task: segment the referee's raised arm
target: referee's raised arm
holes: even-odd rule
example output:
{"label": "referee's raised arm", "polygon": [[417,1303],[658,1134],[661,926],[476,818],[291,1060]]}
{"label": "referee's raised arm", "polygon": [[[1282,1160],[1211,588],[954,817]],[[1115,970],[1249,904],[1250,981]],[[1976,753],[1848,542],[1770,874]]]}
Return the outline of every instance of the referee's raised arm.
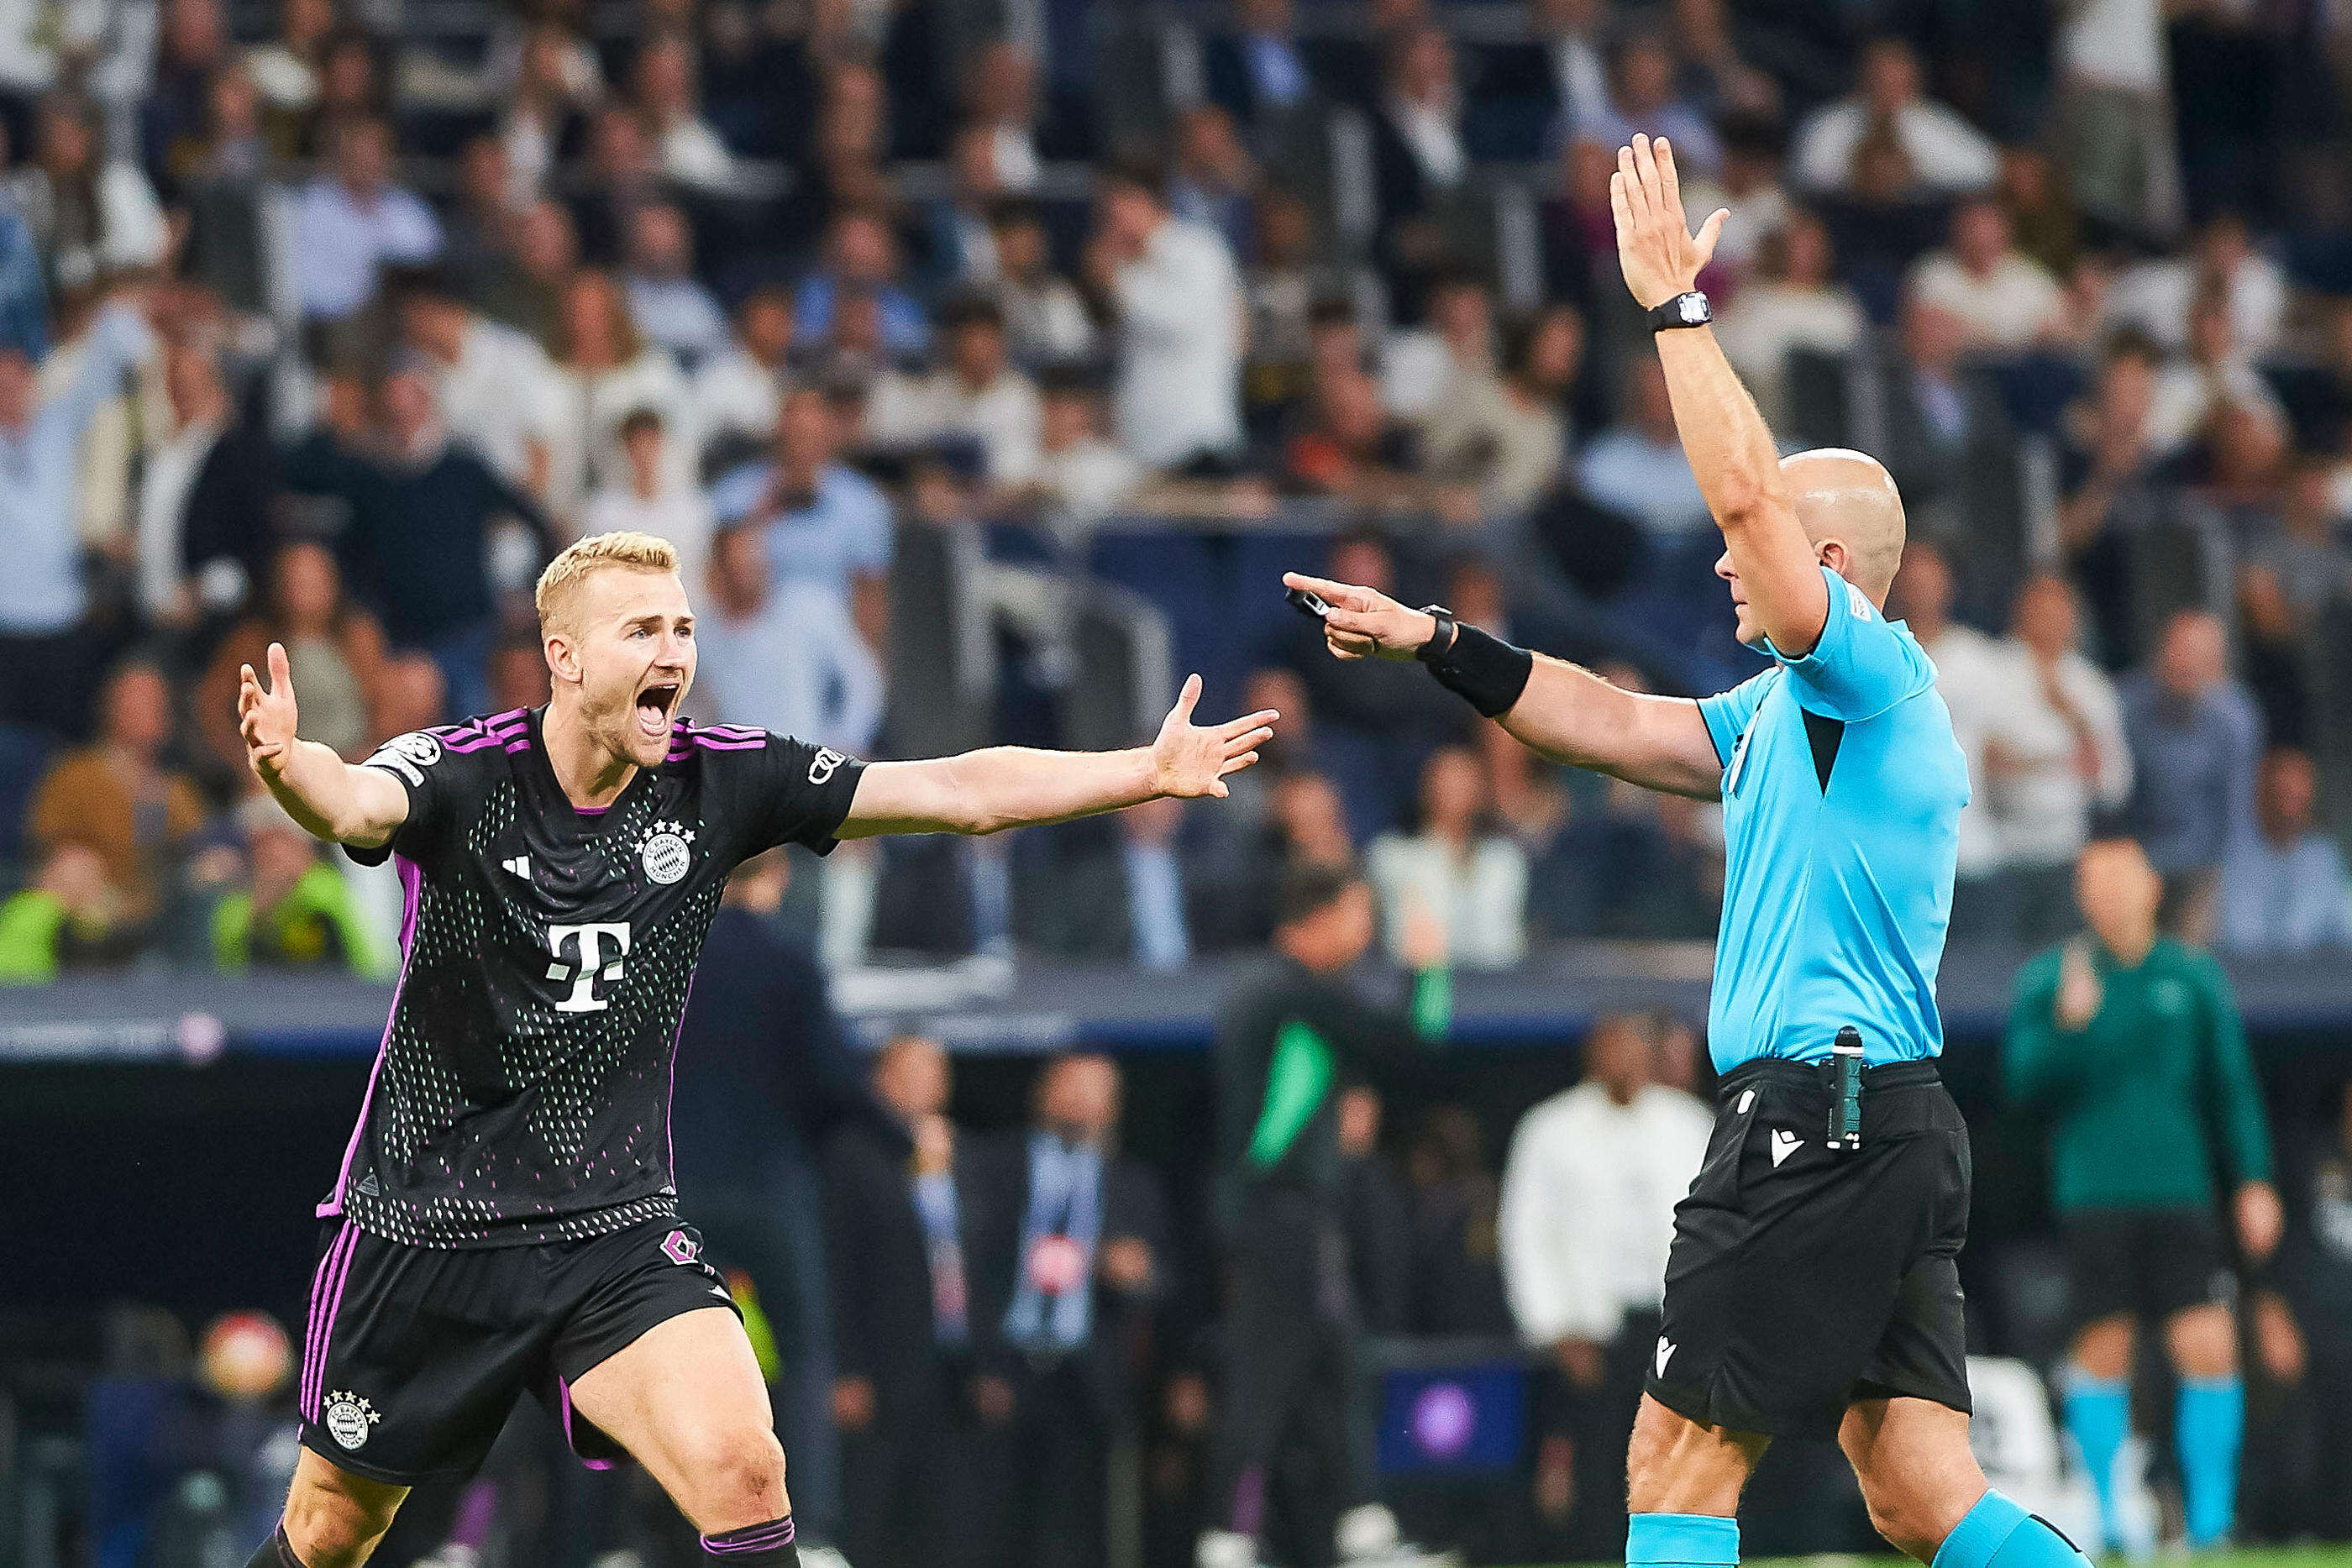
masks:
{"label": "referee's raised arm", "polygon": [[1830,600],[1819,569],[1822,554],[1801,526],[1770,432],[1712,334],[1697,278],[1710,258],[1728,213],[1718,209],[1693,236],[1685,220],[1671,146],[1637,133],[1620,152],[1611,193],[1621,267],[1634,300],[1664,328],[1654,333],[1682,443],[1700,490],[1726,540],[1735,577],[1756,623],[1780,653],[1798,657],[1811,650],[1826,621]]}

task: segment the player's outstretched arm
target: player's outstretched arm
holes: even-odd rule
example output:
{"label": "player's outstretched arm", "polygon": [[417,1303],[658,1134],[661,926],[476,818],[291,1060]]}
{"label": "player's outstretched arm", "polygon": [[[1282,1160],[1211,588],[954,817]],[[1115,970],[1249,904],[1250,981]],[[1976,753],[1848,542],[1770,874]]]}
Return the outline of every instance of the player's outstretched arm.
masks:
{"label": "player's outstretched arm", "polygon": [[[1538,653],[1524,690],[1496,721],[1512,736],[1544,756],[1664,791],[1710,800],[1718,797],[1722,766],[1696,701],[1625,691],[1575,664]],[[1315,592],[1333,607],[1324,619],[1327,644],[1338,658],[1413,659],[1436,632],[1435,619],[1372,590],[1293,572],[1284,574],[1286,586]]]}
{"label": "player's outstretched arm", "polygon": [[1267,709],[1218,725],[1195,726],[1192,718],[1202,687],[1196,674],[1189,677],[1152,745],[1121,751],[1066,753],[1002,746],[932,760],[878,762],[866,767],[839,836],[845,838],[938,831],[982,834],[1019,826],[1055,822],[1130,806],[1155,798],[1225,797],[1225,778],[1253,764],[1278,714]]}
{"label": "player's outstretched arm", "polygon": [[[1660,330],[1655,337],[1683,444],[1699,487],[1723,535],[1752,611],[1775,649],[1793,658],[1810,653],[1819,639],[1829,612],[1828,595],[1812,545],[1800,525],[1769,428],[1707,327]],[[1637,133],[1621,153],[1610,186],[1621,265],[1629,289],[1645,311],[1691,290],[1711,256],[1728,211],[1717,210],[1694,237],[1686,224],[1671,146]]]}
{"label": "player's outstretched arm", "polygon": [[238,697],[239,725],[252,770],[295,821],[316,837],[369,849],[382,845],[408,817],[408,796],[398,781],[380,770],[347,764],[329,746],[296,738],[298,712],[287,655],[281,644],[272,643],[268,649],[268,683],[266,688],[250,664],[241,666]]}

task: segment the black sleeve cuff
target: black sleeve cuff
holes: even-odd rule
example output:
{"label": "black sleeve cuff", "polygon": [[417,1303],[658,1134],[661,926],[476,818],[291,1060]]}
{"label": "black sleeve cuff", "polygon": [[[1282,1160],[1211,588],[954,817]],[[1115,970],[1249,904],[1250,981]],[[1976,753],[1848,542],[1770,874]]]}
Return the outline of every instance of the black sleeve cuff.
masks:
{"label": "black sleeve cuff", "polygon": [[1484,717],[1499,718],[1514,706],[1531,677],[1534,655],[1465,622],[1460,624],[1450,646],[1443,653],[1424,661],[1439,683],[1467,700]]}

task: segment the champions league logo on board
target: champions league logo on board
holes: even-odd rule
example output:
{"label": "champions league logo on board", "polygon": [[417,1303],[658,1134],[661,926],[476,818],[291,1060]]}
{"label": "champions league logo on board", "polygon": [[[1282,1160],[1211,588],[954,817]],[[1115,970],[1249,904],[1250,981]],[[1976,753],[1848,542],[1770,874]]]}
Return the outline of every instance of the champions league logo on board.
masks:
{"label": "champions league logo on board", "polygon": [[690,845],[695,836],[693,831],[677,822],[656,821],[640,846],[641,863],[646,876],[655,883],[666,885],[675,883],[685,876],[691,863]]}
{"label": "champions league logo on board", "polygon": [[375,1410],[368,1400],[346,1390],[330,1393],[324,1408],[322,1425],[337,1443],[347,1451],[356,1451],[368,1440],[373,1425],[380,1421],[382,1414]]}

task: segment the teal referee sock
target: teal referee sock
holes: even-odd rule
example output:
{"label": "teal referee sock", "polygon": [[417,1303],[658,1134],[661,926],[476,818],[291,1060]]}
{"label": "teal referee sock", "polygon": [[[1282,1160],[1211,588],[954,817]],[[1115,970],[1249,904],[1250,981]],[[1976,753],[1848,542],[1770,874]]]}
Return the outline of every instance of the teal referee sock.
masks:
{"label": "teal referee sock", "polygon": [[1735,1518],[1688,1514],[1638,1513],[1629,1516],[1626,1552],[1627,1568],[1727,1568],[1738,1562],[1738,1524]]}
{"label": "teal referee sock", "polygon": [[2116,1507],[2114,1470],[2129,1427],[2128,1389],[2125,1381],[2092,1377],[2077,1371],[2069,1377],[2064,1396],[2064,1424],[2078,1448],[2095,1493],[2105,1542],[2111,1546],[2121,1540]]}
{"label": "teal referee sock", "polygon": [[1932,1561],[1931,1568],[2090,1568],[2089,1560],[2059,1531],[1999,1492],[1989,1489],[1942,1543]]}
{"label": "teal referee sock", "polygon": [[2210,1379],[2181,1378],[2176,1410],[2176,1440],[2182,1480],[2183,1502],[2189,1545],[2200,1549],[2213,1546],[2232,1530],[2244,1416],[2242,1382],[2236,1376]]}

